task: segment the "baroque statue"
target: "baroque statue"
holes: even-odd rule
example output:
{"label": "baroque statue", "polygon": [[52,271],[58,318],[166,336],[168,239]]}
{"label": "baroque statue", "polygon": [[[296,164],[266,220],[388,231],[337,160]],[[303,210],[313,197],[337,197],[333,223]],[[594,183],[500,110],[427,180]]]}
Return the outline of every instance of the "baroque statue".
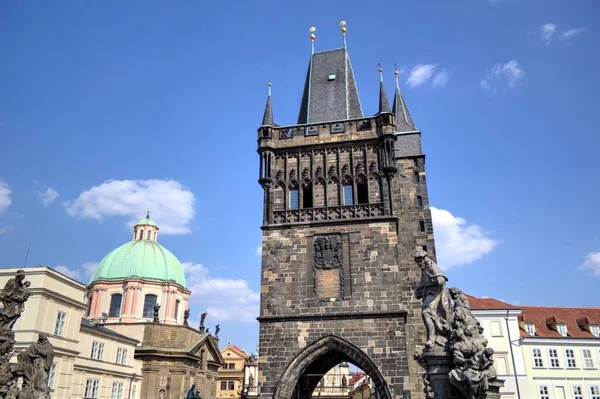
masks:
{"label": "baroque statue", "polygon": [[183,325],[185,326],[189,326],[188,321],[190,314],[190,310],[188,309],[187,308],[184,312],[184,318]]}
{"label": "baroque statue", "polygon": [[202,331],[204,331],[204,322],[207,316],[208,312],[206,311],[201,314],[199,330]]}
{"label": "baroque statue", "polygon": [[413,256],[417,264],[421,270],[421,277],[415,291],[415,295],[417,299],[422,299],[422,317],[426,328],[427,338],[425,345],[429,349],[435,345],[443,347],[446,345],[448,334],[448,329],[452,319],[452,304],[450,294],[445,285],[448,279],[438,266],[431,260],[423,249],[417,249]]}
{"label": "baroque statue", "polygon": [[156,305],[155,303],[154,309],[153,322],[158,323],[160,322],[159,317],[159,311],[161,307],[158,303]]}
{"label": "baroque statue", "polygon": [[40,333],[38,341],[30,345],[30,347],[18,354],[18,360],[17,375],[22,376],[23,378],[22,390],[20,399],[43,399],[50,398],[50,389],[47,384],[48,382],[48,374],[54,358],[54,350],[52,344],[49,342],[47,333]]}
{"label": "baroque statue", "polygon": [[[470,399],[485,399],[490,397],[499,398],[499,388],[503,383],[499,380],[496,384],[497,374],[494,366],[493,349],[487,347],[488,342],[483,335],[483,329],[471,312],[469,301],[460,288],[446,288],[447,278],[438,266],[429,258],[424,250],[418,248],[414,254],[415,261],[421,270],[421,278],[415,291],[415,296],[423,301],[423,316],[427,337],[424,354],[416,354],[415,359],[427,370],[423,376],[426,398],[451,397],[460,397]],[[450,365],[444,373],[444,383],[434,385],[430,377],[433,372],[440,376],[439,366],[428,367],[427,357],[447,358]],[[436,344],[444,349],[440,352],[426,352]],[[488,397],[492,382],[496,391]]]}
{"label": "baroque statue", "polygon": [[30,282],[24,281],[25,277],[25,272],[22,270],[18,270],[15,277],[9,280],[8,281],[0,293],[0,301],[3,303],[4,307],[0,315],[0,332],[11,330],[17,320],[21,315],[24,309],[24,304],[30,296],[30,289],[29,291]]}

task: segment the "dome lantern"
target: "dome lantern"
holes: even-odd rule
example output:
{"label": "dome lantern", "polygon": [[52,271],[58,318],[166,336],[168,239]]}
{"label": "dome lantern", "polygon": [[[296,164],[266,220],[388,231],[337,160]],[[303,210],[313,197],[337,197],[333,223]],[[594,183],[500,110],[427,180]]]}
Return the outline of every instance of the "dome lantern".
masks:
{"label": "dome lantern", "polygon": [[143,240],[157,242],[157,236],[159,228],[156,223],[150,217],[150,210],[148,207],[146,216],[143,220],[142,218],[134,227],[133,241],[139,240]]}

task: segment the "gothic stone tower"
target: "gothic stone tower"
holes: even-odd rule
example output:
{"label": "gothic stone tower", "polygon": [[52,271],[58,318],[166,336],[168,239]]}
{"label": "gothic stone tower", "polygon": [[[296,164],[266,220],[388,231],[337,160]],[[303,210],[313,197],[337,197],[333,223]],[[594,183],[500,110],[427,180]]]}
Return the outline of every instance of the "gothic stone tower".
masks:
{"label": "gothic stone tower", "polygon": [[420,133],[415,127],[397,84],[393,106],[390,110],[381,72],[379,111],[375,116],[363,116],[347,48],[313,53],[310,61],[297,125],[281,126],[274,124],[270,89],[262,124],[258,131],[258,151],[260,158],[259,182],[264,189],[263,231],[258,384],[261,398],[289,399],[308,398],[323,374],[342,361],[353,363],[369,374],[380,398],[401,398],[405,391],[413,398],[423,398],[419,367],[412,358],[418,344],[425,341],[420,305],[412,293],[420,272],[411,257],[416,247],[423,247],[434,257],[433,232],[425,182],[424,155],[421,150]]}

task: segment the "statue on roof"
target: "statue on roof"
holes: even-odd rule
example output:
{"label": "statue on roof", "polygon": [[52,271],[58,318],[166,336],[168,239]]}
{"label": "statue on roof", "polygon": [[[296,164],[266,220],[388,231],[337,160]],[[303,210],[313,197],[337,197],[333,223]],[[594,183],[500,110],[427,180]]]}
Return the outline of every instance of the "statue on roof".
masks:
{"label": "statue on roof", "polygon": [[185,326],[189,326],[188,321],[190,314],[190,310],[188,309],[187,308],[184,312],[184,318],[183,325]]}
{"label": "statue on roof", "polygon": [[199,330],[202,331],[204,330],[204,322],[207,316],[208,312],[206,311],[201,314]]}
{"label": "statue on roof", "polygon": [[159,311],[161,307],[158,303],[156,305],[155,303],[154,310],[153,321],[154,323],[158,323],[160,322],[159,317]]}

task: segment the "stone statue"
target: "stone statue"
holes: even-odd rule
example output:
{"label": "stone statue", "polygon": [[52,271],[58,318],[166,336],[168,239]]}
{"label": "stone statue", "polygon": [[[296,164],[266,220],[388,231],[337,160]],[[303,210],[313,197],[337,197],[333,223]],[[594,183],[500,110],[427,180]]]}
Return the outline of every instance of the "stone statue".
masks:
{"label": "stone statue", "polygon": [[54,356],[54,350],[52,344],[49,342],[47,333],[40,333],[37,341],[24,351],[18,354],[18,364],[16,368],[16,374],[23,377],[22,391],[20,399],[43,399],[50,398],[50,389],[47,384],[48,374],[53,362]]}
{"label": "stone statue", "polygon": [[160,322],[159,317],[159,311],[161,307],[157,302],[154,307],[154,315],[153,322],[158,323]]}
{"label": "stone statue", "polygon": [[209,328],[206,328],[205,333],[209,333]]}
{"label": "stone statue", "polygon": [[220,331],[220,326],[218,323],[215,327],[215,335],[214,333],[215,338],[218,338],[218,335]]}
{"label": "stone statue", "polygon": [[190,310],[188,309],[187,308],[184,312],[184,318],[183,325],[185,326],[189,326],[188,321],[190,314]]}
{"label": "stone statue", "polygon": [[254,376],[251,374],[250,373],[249,380],[249,385],[250,387],[254,387]]}
{"label": "stone statue", "polygon": [[197,394],[195,388],[195,384],[192,384],[192,385],[188,391],[186,397],[186,399],[194,399],[200,396],[198,395]]}
{"label": "stone statue", "polygon": [[204,330],[204,322],[207,316],[208,312],[206,311],[201,314],[201,316],[199,330],[202,331]]}
{"label": "stone statue", "polygon": [[425,372],[422,376],[424,387],[425,398],[428,399],[435,399],[435,396],[429,380],[429,375]]}
{"label": "stone statue", "polygon": [[30,296],[30,289],[29,291],[30,282],[24,281],[25,277],[25,272],[22,270],[18,270],[15,277],[7,281],[4,287],[0,293],[0,301],[3,303],[4,307],[0,313],[0,333],[11,330],[17,320],[21,315],[24,309],[24,304]]}
{"label": "stone statue", "polygon": [[486,347],[488,342],[482,335],[483,330],[478,322],[472,315],[466,298],[460,298],[461,290],[457,290],[452,294],[457,297],[450,340],[450,346],[455,367],[449,374],[449,380],[467,399],[486,399],[489,383],[497,378],[496,370],[493,364],[494,349]]}
{"label": "stone statue", "polygon": [[425,345],[428,348],[437,345],[444,347],[447,340],[449,325],[452,320],[452,303],[448,290],[445,286],[447,278],[438,266],[428,257],[426,252],[422,249],[417,249],[413,256],[421,271],[421,278],[415,291],[415,295],[417,299],[422,299],[423,304],[422,309],[422,316],[426,328],[427,338]]}

